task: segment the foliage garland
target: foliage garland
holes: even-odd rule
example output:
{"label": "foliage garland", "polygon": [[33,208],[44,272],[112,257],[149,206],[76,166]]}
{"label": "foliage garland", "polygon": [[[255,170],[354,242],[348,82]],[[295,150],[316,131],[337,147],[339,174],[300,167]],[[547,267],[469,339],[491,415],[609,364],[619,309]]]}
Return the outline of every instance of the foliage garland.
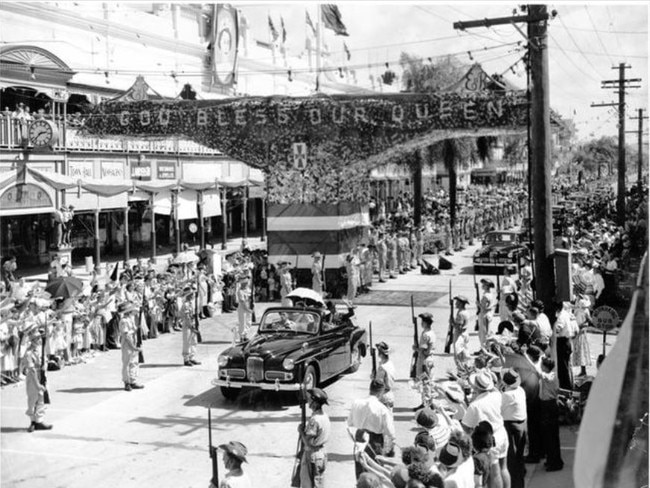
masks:
{"label": "foliage garland", "polygon": [[[83,131],[89,135],[158,138],[177,136],[186,137],[267,172],[269,176],[269,196],[271,201],[310,201],[333,202],[344,200],[359,200],[368,192],[368,175],[372,167],[389,162],[400,161],[408,153],[442,139],[478,135],[491,135],[520,132],[526,124],[526,101],[523,92],[468,94],[457,93],[354,96],[341,95],[297,98],[281,97],[228,99],[224,100],[109,102],[99,105],[86,121]],[[306,142],[308,147],[308,171],[303,174],[293,169],[292,146],[296,142]],[[299,182],[301,190],[296,191]]]}

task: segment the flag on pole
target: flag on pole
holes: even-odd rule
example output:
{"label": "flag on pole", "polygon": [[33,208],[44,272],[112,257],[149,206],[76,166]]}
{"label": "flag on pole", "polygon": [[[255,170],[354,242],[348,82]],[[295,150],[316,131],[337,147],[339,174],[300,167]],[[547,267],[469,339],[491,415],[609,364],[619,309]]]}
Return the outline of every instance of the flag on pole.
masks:
{"label": "flag on pole", "polygon": [[334,31],[336,35],[350,36],[347,32],[346,26],[342,22],[341,14],[337,6],[333,4],[324,4],[320,6],[324,26]]}
{"label": "flag on pole", "polygon": [[346,43],[344,41],[343,45],[344,49],[347,59],[347,61],[350,61],[351,59],[351,54],[348,47]]}
{"label": "flag on pole", "polygon": [[284,21],[282,15],[280,18],[281,22],[282,36],[282,44],[285,44],[287,35],[285,26]]}
{"label": "flag on pole", "polygon": [[271,35],[273,43],[274,42],[278,40],[279,35],[274,25],[270,16],[269,14],[268,18],[268,22],[269,28]]}
{"label": "flag on pole", "polygon": [[305,11],[306,15],[306,21],[307,25],[311,28],[312,34],[315,38],[316,36],[316,29],[311,19],[308,11],[307,10]]}

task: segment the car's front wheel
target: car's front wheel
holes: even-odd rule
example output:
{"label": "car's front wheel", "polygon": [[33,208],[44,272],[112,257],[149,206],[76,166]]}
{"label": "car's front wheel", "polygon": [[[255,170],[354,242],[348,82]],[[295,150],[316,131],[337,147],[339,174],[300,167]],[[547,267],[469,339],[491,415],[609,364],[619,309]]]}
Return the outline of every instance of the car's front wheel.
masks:
{"label": "car's front wheel", "polygon": [[237,397],[239,393],[239,389],[237,388],[232,388],[223,386],[221,387],[220,388],[221,392],[225,399],[230,400],[235,400]]}
{"label": "car's front wheel", "polygon": [[355,345],[352,349],[351,353],[350,364],[349,373],[355,373],[360,368],[361,362],[361,355],[360,350],[358,345]]}
{"label": "car's front wheel", "polygon": [[306,390],[318,387],[318,374],[315,367],[313,365],[309,365],[305,371],[303,378],[303,384]]}

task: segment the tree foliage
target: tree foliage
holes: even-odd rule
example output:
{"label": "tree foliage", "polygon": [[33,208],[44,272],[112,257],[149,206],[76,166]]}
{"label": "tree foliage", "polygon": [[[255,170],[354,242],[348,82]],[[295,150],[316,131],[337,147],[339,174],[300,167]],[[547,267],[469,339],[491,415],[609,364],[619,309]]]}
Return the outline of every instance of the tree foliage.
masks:
{"label": "tree foliage", "polygon": [[600,137],[602,138],[592,140],[581,146],[575,151],[573,159],[577,163],[581,164],[587,172],[598,172],[599,167],[606,167],[611,169],[617,160],[618,146],[616,138],[607,136]]}
{"label": "tree foliage", "polygon": [[468,70],[468,65],[461,63],[456,57],[450,56],[438,60],[434,63],[417,56],[402,52],[400,56],[400,64],[403,70],[402,82],[404,91],[416,93],[426,93],[442,91],[459,80]]}

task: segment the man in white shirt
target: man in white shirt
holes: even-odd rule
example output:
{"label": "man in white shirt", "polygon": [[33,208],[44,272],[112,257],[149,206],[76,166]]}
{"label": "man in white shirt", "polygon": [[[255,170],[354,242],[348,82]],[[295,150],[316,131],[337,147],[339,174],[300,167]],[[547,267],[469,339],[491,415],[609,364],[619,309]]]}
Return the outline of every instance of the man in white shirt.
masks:
{"label": "man in white shirt", "polygon": [[573,385],[573,377],[571,364],[572,346],[572,341],[578,332],[578,325],[575,317],[572,311],[572,304],[569,302],[563,302],[555,322],[556,344],[558,367],[558,376],[560,387],[566,389],[572,389]]}
{"label": "man in white shirt", "polygon": [[[395,430],[392,415],[386,406],[380,402],[379,398],[384,393],[385,387],[382,381],[373,380],[370,385],[370,394],[367,398],[355,400],[352,405],[347,421],[349,433],[354,439],[356,433],[353,429],[366,431],[370,438],[365,452],[373,459],[378,455],[385,453],[392,454],[395,437]],[[355,460],[355,469],[357,479],[363,471],[361,464]]]}
{"label": "man in white shirt", "polygon": [[495,389],[494,380],[490,371],[486,369],[482,369],[470,376],[469,381],[476,395],[469,405],[461,423],[466,432],[470,433],[482,421],[488,421],[494,430],[495,445],[493,452],[495,461],[492,470],[497,481],[502,481],[504,487],[510,487],[510,476],[507,465],[508,439],[501,411],[502,400],[500,392]]}
{"label": "man in white shirt", "polygon": [[508,470],[511,476],[511,488],[524,488],[525,468],[525,457],[524,452],[527,439],[527,430],[526,423],[527,417],[525,392],[521,386],[521,378],[515,369],[508,369],[503,374],[502,397],[501,413],[504,420],[504,424],[508,437],[508,447],[507,462]]}

